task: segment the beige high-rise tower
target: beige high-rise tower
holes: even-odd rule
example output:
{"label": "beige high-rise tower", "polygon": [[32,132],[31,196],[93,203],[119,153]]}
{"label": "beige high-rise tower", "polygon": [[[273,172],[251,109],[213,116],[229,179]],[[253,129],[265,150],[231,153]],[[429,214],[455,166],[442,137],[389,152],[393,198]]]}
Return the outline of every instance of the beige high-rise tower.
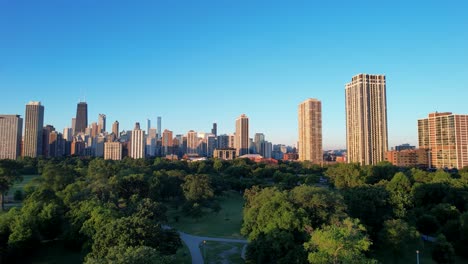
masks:
{"label": "beige high-rise tower", "polygon": [[352,78],[351,82],[345,85],[347,146],[347,156],[348,162],[357,162],[363,165],[374,165],[381,161],[385,160],[385,153],[388,149],[386,93],[386,79],[385,75],[358,74]]}
{"label": "beige high-rise tower", "polygon": [[241,156],[249,153],[249,121],[248,117],[244,114],[241,115],[241,116],[236,119],[236,124],[235,141],[234,139],[235,147],[237,152],[237,156]]}
{"label": "beige high-rise tower", "polygon": [[28,157],[32,157],[34,158],[42,155],[43,141],[43,132],[44,110],[44,106],[42,106],[40,102],[30,102],[26,105],[25,118],[24,147],[23,145],[24,151],[23,156]]}
{"label": "beige high-rise tower", "polygon": [[314,99],[308,99],[300,104],[299,103],[298,112],[299,134],[299,161],[310,161],[317,164],[321,164],[323,161],[322,136],[322,118],[321,101]]}
{"label": "beige high-rise tower", "polygon": [[133,131],[131,135],[130,150],[129,156],[132,158],[137,159],[145,158],[145,131],[140,129],[140,124],[137,122]]}

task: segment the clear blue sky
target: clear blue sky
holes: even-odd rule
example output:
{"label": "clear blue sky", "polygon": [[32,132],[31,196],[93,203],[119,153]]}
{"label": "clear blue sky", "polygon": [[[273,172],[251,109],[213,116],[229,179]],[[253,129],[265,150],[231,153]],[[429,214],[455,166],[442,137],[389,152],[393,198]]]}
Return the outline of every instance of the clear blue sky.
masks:
{"label": "clear blue sky", "polygon": [[308,97],[321,99],[323,106],[324,149],[346,147],[344,85],[357,73],[386,74],[387,80],[389,146],[405,143],[417,144],[417,119],[426,117],[429,112],[440,111],[468,114],[468,1],[461,1],[232,1],[179,1],[175,0],[125,1],[67,0],[45,1],[0,0],[0,114],[24,114],[25,104],[31,100],[41,100],[45,106],[45,123],[54,125],[59,130],[71,125],[71,119],[76,113],[76,102],[85,95],[89,106],[89,121],[97,121],[98,113],[106,113],[109,125],[117,119],[123,129],[132,129],[136,121],[143,123],[149,117],[155,125],[157,116],[163,116],[163,127],[183,135],[189,130],[208,131],[215,120],[221,133],[233,133],[236,117],[245,112],[250,118],[250,133],[263,132],[272,143],[294,144],[297,140],[297,105]]}

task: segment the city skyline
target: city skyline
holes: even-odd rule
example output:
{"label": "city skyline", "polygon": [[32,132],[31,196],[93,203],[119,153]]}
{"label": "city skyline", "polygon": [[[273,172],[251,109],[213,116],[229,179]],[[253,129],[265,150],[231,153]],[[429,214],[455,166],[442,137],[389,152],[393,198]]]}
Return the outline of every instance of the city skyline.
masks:
{"label": "city skyline", "polygon": [[277,144],[295,145],[297,141],[297,104],[308,98],[318,98],[323,104],[323,149],[346,148],[344,86],[350,77],[360,73],[387,75],[388,138],[390,147],[404,143],[417,144],[417,120],[434,111],[466,114],[464,99],[468,96],[466,77],[468,73],[468,31],[468,18],[464,13],[468,3],[457,1],[446,4],[428,1],[423,5],[396,1],[374,5],[366,1],[344,2],[337,9],[333,3],[271,3],[267,6],[252,2],[221,3],[213,1],[185,4],[143,2],[139,5],[119,3],[31,3],[24,5],[16,1],[0,2],[0,34],[5,37],[0,44],[0,86],[3,92],[0,102],[0,113],[24,116],[24,106],[29,100],[41,101],[45,106],[44,125],[51,124],[59,130],[71,126],[70,121],[76,114],[77,99],[87,97],[89,122],[97,122],[99,112],[106,114],[108,120],[118,120],[121,128],[130,131],[136,121],[144,125],[147,117],[155,123],[158,115],[164,118],[163,128],[181,134],[191,130],[209,132],[212,123],[217,121],[219,132],[229,134],[235,131],[233,121],[241,112],[250,116],[250,138],[257,132],[265,133],[270,141]]}

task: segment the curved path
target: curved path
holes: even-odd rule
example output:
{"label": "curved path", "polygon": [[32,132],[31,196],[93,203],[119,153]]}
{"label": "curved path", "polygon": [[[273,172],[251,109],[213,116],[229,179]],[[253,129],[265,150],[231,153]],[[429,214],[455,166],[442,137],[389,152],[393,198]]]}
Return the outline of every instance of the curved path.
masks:
{"label": "curved path", "polygon": [[[189,249],[192,259],[192,264],[203,264],[203,258],[200,247],[204,240],[205,241],[214,241],[221,242],[236,243],[240,243],[247,244],[247,240],[236,239],[218,238],[200,236],[196,236],[192,235],[179,231],[180,236],[182,240],[187,246]],[[243,254],[244,252],[246,250],[243,250]]]}
{"label": "curved path", "polygon": [[[249,242],[246,240],[238,239],[220,238],[208,237],[191,235],[180,231],[178,232],[182,241],[186,244],[189,249],[191,256],[192,260],[192,264],[204,264],[203,257],[201,250],[201,246],[204,241],[214,241],[218,242],[237,243],[241,243],[246,244]],[[242,248],[242,258],[245,259],[246,245]],[[171,229],[171,227],[166,225],[161,226],[165,229]]]}

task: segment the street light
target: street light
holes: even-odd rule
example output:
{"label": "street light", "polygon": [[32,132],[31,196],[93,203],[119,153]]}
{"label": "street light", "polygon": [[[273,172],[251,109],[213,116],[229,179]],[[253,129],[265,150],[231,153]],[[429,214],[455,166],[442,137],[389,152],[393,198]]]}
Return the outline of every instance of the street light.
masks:
{"label": "street light", "polygon": [[419,264],[419,250],[416,250],[417,262],[417,264]]}
{"label": "street light", "polygon": [[203,253],[204,263],[207,263],[206,258],[206,240],[203,240]]}

